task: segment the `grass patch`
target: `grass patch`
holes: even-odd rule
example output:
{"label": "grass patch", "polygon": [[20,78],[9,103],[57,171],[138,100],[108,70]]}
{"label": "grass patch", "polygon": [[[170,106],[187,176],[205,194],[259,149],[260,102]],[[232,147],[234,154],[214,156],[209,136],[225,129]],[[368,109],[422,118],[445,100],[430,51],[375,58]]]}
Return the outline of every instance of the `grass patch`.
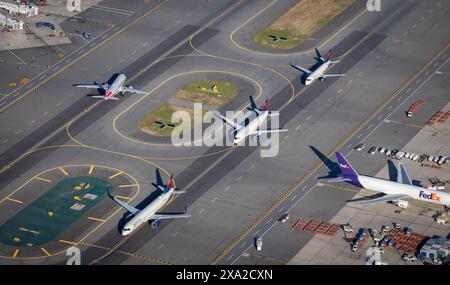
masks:
{"label": "grass patch", "polygon": [[[216,80],[203,80],[193,82],[184,87],[182,90],[178,91],[174,98],[186,100],[187,101],[200,103],[205,104],[212,106],[222,106],[226,104],[230,100],[237,95],[238,91],[236,85],[229,82],[220,81]],[[216,92],[212,91],[212,86],[216,86]]]}
{"label": "grass patch", "polygon": [[[194,109],[166,103],[161,105],[151,113],[143,118],[138,123],[138,128],[143,132],[147,133],[151,135],[160,136],[170,136],[174,128],[165,128],[161,129],[159,124],[158,125],[153,122],[157,121],[161,122],[165,124],[173,124],[177,126],[182,123],[171,123],[171,119],[172,115],[175,111],[183,110],[189,112],[192,121],[194,117]],[[193,123],[191,120],[191,124]]]}
{"label": "grass patch", "polygon": [[[296,47],[307,39],[318,30],[327,24],[339,14],[357,0],[301,0],[268,26],[254,35],[253,40],[256,44],[277,48],[288,49]],[[269,35],[288,38],[285,41],[281,40],[274,42],[268,37]]]}

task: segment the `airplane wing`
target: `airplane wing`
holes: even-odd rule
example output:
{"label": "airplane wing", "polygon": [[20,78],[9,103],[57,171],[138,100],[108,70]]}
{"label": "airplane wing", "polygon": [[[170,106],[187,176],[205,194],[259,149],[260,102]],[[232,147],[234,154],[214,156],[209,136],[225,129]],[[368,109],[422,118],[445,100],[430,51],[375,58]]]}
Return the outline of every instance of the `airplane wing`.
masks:
{"label": "airplane wing", "polygon": [[147,220],[156,220],[169,219],[186,218],[191,217],[191,215],[187,214],[159,214],[157,213],[153,215]]}
{"label": "airplane wing", "polygon": [[103,89],[103,86],[99,84],[76,84],[72,86],[82,88],[97,89]]}
{"label": "airplane wing", "polygon": [[409,198],[409,196],[408,195],[400,194],[395,194],[397,195],[392,194],[388,194],[380,197],[371,199],[363,200],[358,199],[358,201],[352,200],[346,202],[355,202],[358,204],[370,204],[374,203],[390,201],[404,199]]}
{"label": "airplane wing", "polygon": [[111,198],[118,204],[134,215],[135,215],[141,211],[141,210],[138,209],[124,202],[117,198],[109,192],[109,190],[108,189],[108,193]]}
{"label": "airplane wing", "polygon": [[121,88],[122,93],[123,92],[127,92],[141,94],[147,94],[147,92],[146,92],[132,88],[133,87],[125,87],[125,86]]}
{"label": "airplane wing", "polygon": [[242,129],[243,127],[243,126],[223,116],[220,112],[214,111],[213,112],[216,116],[221,118],[223,120],[228,124],[237,130]]}
{"label": "airplane wing", "polygon": [[399,168],[397,182],[409,185],[412,185],[412,182],[406,170],[406,169],[402,163],[399,163]]}
{"label": "airplane wing", "polygon": [[325,78],[332,77],[341,77],[346,75],[344,74],[323,74],[319,77]]}
{"label": "airplane wing", "polygon": [[290,64],[291,66],[296,69],[306,73],[308,74],[312,73],[312,71],[297,65],[295,65],[291,63]]}

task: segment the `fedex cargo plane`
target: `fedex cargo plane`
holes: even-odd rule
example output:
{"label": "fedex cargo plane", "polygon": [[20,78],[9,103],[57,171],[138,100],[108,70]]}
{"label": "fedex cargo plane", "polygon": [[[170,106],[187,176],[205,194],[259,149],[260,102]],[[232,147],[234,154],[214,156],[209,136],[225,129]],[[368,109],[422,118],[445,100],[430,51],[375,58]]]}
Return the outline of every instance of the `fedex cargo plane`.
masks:
{"label": "fedex cargo plane", "polygon": [[78,84],[72,85],[75,87],[95,89],[103,89],[106,95],[102,95],[90,96],[93,98],[97,98],[107,100],[120,100],[116,96],[118,93],[122,94],[126,92],[136,93],[141,94],[145,94],[148,92],[141,91],[134,88],[130,86],[123,86],[126,81],[126,76],[123,74],[119,74],[115,79],[110,85],[106,83],[104,84]]}
{"label": "fedex cargo plane", "polygon": [[391,181],[378,178],[361,175],[357,173],[351,165],[340,152],[336,152],[336,155],[341,172],[338,178],[327,180],[330,182],[337,182],[344,181],[358,187],[384,194],[380,198],[379,194],[371,197],[352,200],[347,202],[356,202],[359,204],[367,204],[388,201],[398,202],[408,198],[446,206],[446,207],[450,206],[450,194],[440,191],[434,191],[421,187],[413,185],[409,176],[405,168],[402,163],[399,163],[399,168],[397,181]]}

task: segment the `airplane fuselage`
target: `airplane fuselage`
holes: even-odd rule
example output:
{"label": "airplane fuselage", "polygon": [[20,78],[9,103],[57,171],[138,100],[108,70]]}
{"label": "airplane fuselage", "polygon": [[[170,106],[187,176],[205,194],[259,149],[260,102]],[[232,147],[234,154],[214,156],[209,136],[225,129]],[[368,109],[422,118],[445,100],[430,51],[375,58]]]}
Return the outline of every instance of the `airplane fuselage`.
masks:
{"label": "airplane fuselage", "polygon": [[435,204],[450,206],[450,194],[440,191],[435,191],[427,189],[422,187],[395,182],[378,178],[361,175],[358,174],[357,181],[351,181],[350,183],[356,186],[361,187],[365,189],[377,192],[394,195],[406,195],[413,199]]}
{"label": "airplane fuselage", "polygon": [[155,214],[167,203],[170,198],[172,194],[174,189],[173,188],[168,191],[159,195],[158,197],[143,209],[124,225],[122,232],[124,236],[128,235],[136,229],[141,225],[146,222]]}
{"label": "airplane fuselage", "polygon": [[331,60],[327,60],[320,65],[311,73],[306,77],[305,81],[305,85],[311,85],[315,80],[319,78],[325,73],[329,66],[331,62]]}
{"label": "airplane fuselage", "polygon": [[238,131],[235,134],[233,143],[236,145],[248,136],[256,132],[261,124],[266,120],[269,113],[269,111],[256,111],[257,116],[248,123],[248,124]]}
{"label": "airplane fuselage", "polygon": [[104,99],[107,100],[112,97],[113,97],[118,94],[121,90],[126,80],[126,76],[123,74],[119,74],[117,77],[109,87],[108,85],[106,89],[105,87],[105,95]]}

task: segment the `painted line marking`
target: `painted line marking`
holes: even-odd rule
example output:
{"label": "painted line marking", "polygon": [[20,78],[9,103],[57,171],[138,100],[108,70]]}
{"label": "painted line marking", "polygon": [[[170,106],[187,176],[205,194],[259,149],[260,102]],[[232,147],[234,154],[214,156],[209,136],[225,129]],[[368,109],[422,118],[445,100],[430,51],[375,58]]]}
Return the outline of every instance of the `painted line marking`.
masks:
{"label": "painted line marking", "polygon": [[40,248],[42,252],[44,252],[47,256],[51,256],[51,254],[44,248],[42,247]]}
{"label": "painted line marking", "polygon": [[93,165],[91,165],[89,169],[88,174],[91,175],[93,171],[95,166]]}
{"label": "painted line marking", "polygon": [[125,185],[120,185],[117,187],[121,188],[134,187],[139,185],[137,184],[127,184]]}
{"label": "painted line marking", "polygon": [[298,195],[294,195],[291,199],[292,202],[297,196]]}
{"label": "painted line marking", "polygon": [[198,213],[199,215],[203,213],[204,212],[204,208],[202,208]]}
{"label": "painted line marking", "polygon": [[225,188],[224,191],[226,192],[232,187],[230,186],[229,186]]}
{"label": "painted line marking", "polygon": [[61,167],[57,168],[66,176],[70,175],[68,173],[68,172]]}
{"label": "painted line marking", "polygon": [[117,173],[112,175],[108,177],[108,179],[112,179],[122,174],[123,174],[123,172],[119,172]]}
{"label": "painted line marking", "polygon": [[19,204],[23,204],[23,202],[19,200],[14,199],[9,197],[6,197],[5,200],[11,201]]}
{"label": "painted line marking", "polygon": [[34,176],[34,178],[45,182],[51,183],[52,181],[48,179],[42,178],[38,176]]}
{"label": "painted line marking", "polygon": [[127,200],[131,200],[131,197],[116,195],[118,196],[114,196],[117,198]]}
{"label": "painted line marking", "polygon": [[102,219],[88,216],[87,219],[100,222],[104,222],[105,220],[106,219]]}
{"label": "painted line marking", "polygon": [[74,242],[65,240],[59,240],[59,242],[67,244],[76,245],[77,243],[78,242]]}
{"label": "painted line marking", "polygon": [[247,243],[248,242],[244,242],[240,247],[241,248],[243,248]]}
{"label": "painted line marking", "polygon": [[12,258],[15,259],[20,251],[19,249],[15,249],[14,254],[13,252]]}
{"label": "painted line marking", "polygon": [[255,164],[254,164],[248,169],[251,170],[255,167]]}
{"label": "painted line marking", "polygon": [[268,224],[272,221],[272,218],[271,218],[265,223]]}

